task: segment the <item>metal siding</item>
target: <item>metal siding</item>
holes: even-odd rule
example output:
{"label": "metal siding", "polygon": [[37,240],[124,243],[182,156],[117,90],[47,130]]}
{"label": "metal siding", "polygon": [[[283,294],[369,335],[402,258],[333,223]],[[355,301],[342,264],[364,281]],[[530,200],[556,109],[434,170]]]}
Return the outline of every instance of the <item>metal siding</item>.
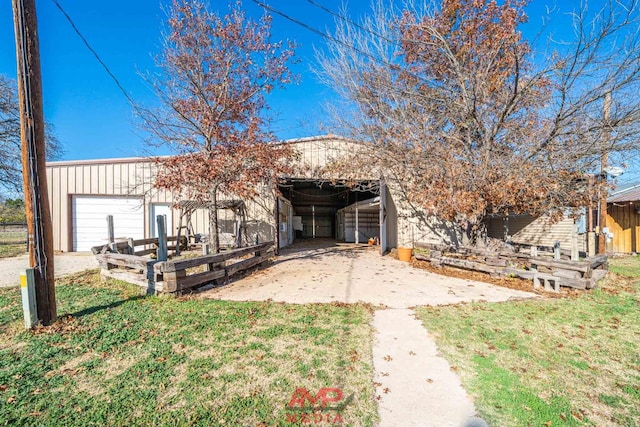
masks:
{"label": "metal siding", "polygon": [[[52,218],[60,218],[61,216],[60,203],[53,203],[53,197],[51,197],[49,201]],[[60,188],[60,170],[54,170],[51,177],[51,181],[49,181],[53,183],[54,188]],[[60,235],[60,221],[52,222],[53,234],[54,242]]]}
{"label": "metal siding", "polygon": [[78,175],[76,175],[76,186],[79,193],[89,194],[91,191],[91,166],[81,166],[81,170],[82,169]]}
{"label": "metal siding", "polygon": [[56,193],[56,202],[60,207],[60,211],[58,223],[58,234],[56,238],[54,235],[54,243],[57,239],[58,247],[64,250],[68,250],[70,245],[69,244],[67,226],[70,214],[69,209],[69,202],[68,198],[69,190],[69,168],[59,168],[60,176],[60,185],[57,189]]}
{"label": "metal siding", "polygon": [[116,166],[112,164],[104,165],[104,186],[103,188],[104,194],[114,194],[113,188],[114,186],[114,176],[113,178],[114,170],[114,166]]}
{"label": "metal siding", "polygon": [[121,186],[122,172],[122,168],[125,166],[122,164],[114,164],[113,167],[113,179],[112,188],[113,194],[122,194],[120,186]]}

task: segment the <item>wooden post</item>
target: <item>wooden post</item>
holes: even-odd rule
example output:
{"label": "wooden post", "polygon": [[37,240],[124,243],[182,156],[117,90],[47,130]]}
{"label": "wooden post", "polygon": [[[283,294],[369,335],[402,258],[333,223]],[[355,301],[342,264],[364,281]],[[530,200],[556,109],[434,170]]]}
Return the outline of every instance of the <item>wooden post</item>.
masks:
{"label": "wooden post", "polygon": [[133,238],[129,238],[127,239],[128,243],[128,252],[130,255],[134,255],[135,253],[134,240]]}
{"label": "wooden post", "polygon": [[45,325],[53,323],[57,317],[55,294],[53,238],[53,230],[49,204],[46,171],[46,152],[38,32],[35,0],[12,0],[17,59],[18,93],[19,97],[21,146],[24,197],[29,237],[29,264],[34,270],[36,302],[38,319]]}
{"label": "wooden post", "polygon": [[106,218],[107,222],[107,226],[108,242],[109,247],[112,251],[116,251],[115,242],[114,223],[113,216],[109,214]]}
{"label": "wooden post", "polygon": [[572,239],[571,260],[573,261],[578,261],[579,259],[578,238],[578,225],[574,223],[572,233]]}
{"label": "wooden post", "polygon": [[592,231],[591,231],[587,233],[587,237],[588,255],[590,257],[592,257],[596,255],[596,234]]}
{"label": "wooden post", "polygon": [[[607,227],[607,191],[606,187],[607,183],[607,176],[606,169],[608,165],[608,146],[603,151],[601,157],[601,166],[600,171],[601,177],[600,194],[600,198],[599,202],[600,206],[600,215],[599,222],[600,227],[598,237],[598,254],[606,254],[606,236],[603,230]],[[605,96],[604,105],[604,121],[605,126],[608,126],[610,117],[611,95],[609,91]],[[609,132],[604,132],[607,135],[605,143],[609,143],[610,137]]]}
{"label": "wooden post", "polygon": [[536,245],[532,245],[530,248],[530,253],[532,257],[537,257],[538,255],[537,247]]}
{"label": "wooden post", "polygon": [[[179,256],[181,251],[180,245],[181,241],[181,233],[182,229],[181,225],[182,223],[182,219],[180,216],[179,224],[176,237],[177,237],[176,244],[176,248],[174,252],[176,256]],[[187,249],[189,244],[187,239]]]}
{"label": "wooden post", "polygon": [[560,241],[556,241],[554,244],[554,259],[561,259],[561,254]]}
{"label": "wooden post", "polygon": [[156,218],[157,223],[158,241],[157,257],[157,261],[167,261],[168,257],[167,243],[166,226],[166,217],[163,215],[158,215]]}

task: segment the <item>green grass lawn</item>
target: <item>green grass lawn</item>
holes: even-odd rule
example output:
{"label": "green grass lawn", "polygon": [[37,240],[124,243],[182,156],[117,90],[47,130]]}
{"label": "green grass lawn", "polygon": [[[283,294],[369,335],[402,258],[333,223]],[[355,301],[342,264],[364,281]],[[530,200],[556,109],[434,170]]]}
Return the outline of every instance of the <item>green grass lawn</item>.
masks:
{"label": "green grass lawn", "polygon": [[87,272],[66,279],[57,286],[59,321],[51,327],[26,332],[22,328],[19,289],[0,289],[0,425],[59,426],[181,425],[260,426],[287,425],[287,404],[298,387],[306,387],[313,395],[322,387],[342,387],[345,397],[353,393],[354,398],[341,413],[345,425],[373,425],[377,419],[372,385],[370,308],[360,305],[290,305],[275,303],[249,303],[166,297],[139,297],[137,288],[115,281],[101,284],[96,272]]}
{"label": "green grass lawn", "polygon": [[18,231],[14,232],[10,231],[0,231],[0,258],[12,257],[24,254],[27,252],[26,243],[25,244],[26,237],[26,233],[23,231]]}
{"label": "green grass lawn", "polygon": [[435,336],[440,350],[461,376],[464,386],[473,397],[477,408],[491,426],[563,426],[584,425],[607,426],[640,426],[640,279],[640,261],[637,257],[611,260],[611,270],[621,275],[604,279],[599,290],[588,291],[576,297],[501,303],[479,303],[433,308],[418,308],[418,315],[429,332]]}

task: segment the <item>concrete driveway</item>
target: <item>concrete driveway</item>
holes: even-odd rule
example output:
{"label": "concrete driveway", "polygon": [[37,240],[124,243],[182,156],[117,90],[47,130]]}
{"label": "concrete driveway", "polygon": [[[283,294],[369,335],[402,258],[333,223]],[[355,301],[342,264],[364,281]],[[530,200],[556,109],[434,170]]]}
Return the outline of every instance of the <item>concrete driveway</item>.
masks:
{"label": "concrete driveway", "polygon": [[[54,258],[55,276],[60,277],[65,275],[90,269],[98,268],[98,264],[94,255],[90,253],[65,253],[63,254],[56,254]],[[0,287],[19,286],[20,271],[29,267],[29,262],[28,255],[23,255],[16,257],[0,259]]]}
{"label": "concrete driveway", "polygon": [[283,250],[273,265],[268,268],[260,270],[249,276],[232,282],[225,286],[203,292],[203,296],[218,299],[242,301],[262,301],[269,300],[292,303],[364,302],[394,308],[405,308],[422,305],[441,305],[483,300],[488,301],[505,301],[511,299],[532,298],[534,294],[474,281],[449,277],[414,268],[407,263],[399,261],[388,256],[380,257],[377,247],[336,243],[332,241],[320,240],[316,241],[303,241]]}

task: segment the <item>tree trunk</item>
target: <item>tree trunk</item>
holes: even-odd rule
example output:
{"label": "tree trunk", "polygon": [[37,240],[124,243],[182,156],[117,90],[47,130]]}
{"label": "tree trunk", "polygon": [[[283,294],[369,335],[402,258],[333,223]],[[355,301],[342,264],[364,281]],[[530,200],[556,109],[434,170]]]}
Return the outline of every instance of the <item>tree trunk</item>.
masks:
{"label": "tree trunk", "polygon": [[211,253],[218,253],[220,250],[220,246],[218,228],[218,216],[217,193],[217,186],[214,186],[210,193],[210,199],[211,205],[209,209],[209,241]]}

